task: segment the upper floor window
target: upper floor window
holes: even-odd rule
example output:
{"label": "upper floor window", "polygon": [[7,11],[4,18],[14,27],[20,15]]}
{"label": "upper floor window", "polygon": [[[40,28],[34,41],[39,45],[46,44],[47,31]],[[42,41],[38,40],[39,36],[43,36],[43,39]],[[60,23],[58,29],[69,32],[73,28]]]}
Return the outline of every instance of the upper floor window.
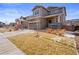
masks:
{"label": "upper floor window", "polygon": [[37,10],[36,14],[39,14],[39,10]]}
{"label": "upper floor window", "polygon": [[33,13],[34,15],[38,15],[39,14],[39,10],[35,10]]}

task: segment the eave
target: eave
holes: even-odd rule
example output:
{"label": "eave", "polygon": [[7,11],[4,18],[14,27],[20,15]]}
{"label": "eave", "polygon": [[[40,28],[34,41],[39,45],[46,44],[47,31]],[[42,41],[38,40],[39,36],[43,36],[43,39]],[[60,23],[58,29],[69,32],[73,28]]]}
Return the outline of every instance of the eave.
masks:
{"label": "eave", "polygon": [[42,17],[43,18],[49,18],[61,15],[64,13],[60,13],[62,14],[58,14],[50,15]]}

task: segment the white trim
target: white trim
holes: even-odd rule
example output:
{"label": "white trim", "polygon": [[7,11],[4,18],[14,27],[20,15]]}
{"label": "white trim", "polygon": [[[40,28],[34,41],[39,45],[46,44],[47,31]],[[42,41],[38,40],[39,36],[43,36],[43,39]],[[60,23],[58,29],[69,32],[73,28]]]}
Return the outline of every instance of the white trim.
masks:
{"label": "white trim", "polygon": [[42,17],[43,18],[47,18],[57,16],[64,14],[62,13],[60,14],[58,14],[50,15]]}

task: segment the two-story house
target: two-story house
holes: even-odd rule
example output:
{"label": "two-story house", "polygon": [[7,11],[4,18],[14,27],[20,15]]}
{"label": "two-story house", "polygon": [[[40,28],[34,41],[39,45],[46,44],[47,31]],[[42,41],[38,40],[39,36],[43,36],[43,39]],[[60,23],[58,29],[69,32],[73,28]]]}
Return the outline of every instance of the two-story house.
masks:
{"label": "two-story house", "polygon": [[[23,25],[25,23],[25,25],[24,26],[29,29],[43,29],[48,27],[53,27],[54,25],[55,27],[58,26],[58,27],[61,27],[58,25],[63,24],[64,21],[65,21],[65,18],[66,18],[66,10],[65,7],[58,7],[56,6],[57,7],[49,6],[49,7],[45,8],[46,7],[40,6],[40,5],[35,6],[32,10],[33,11],[33,15],[32,16],[27,16],[27,17],[21,17],[20,20],[22,22]],[[55,25],[57,25],[55,26]]]}

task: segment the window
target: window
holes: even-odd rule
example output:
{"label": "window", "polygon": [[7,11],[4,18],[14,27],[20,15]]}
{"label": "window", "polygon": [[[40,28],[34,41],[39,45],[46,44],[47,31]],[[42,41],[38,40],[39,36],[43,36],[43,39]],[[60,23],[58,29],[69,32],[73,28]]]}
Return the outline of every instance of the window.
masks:
{"label": "window", "polygon": [[51,19],[50,21],[49,19],[48,23],[52,23]]}
{"label": "window", "polygon": [[35,10],[37,11],[33,12],[34,15],[38,15],[39,14],[39,10]]}
{"label": "window", "polygon": [[37,10],[36,14],[39,14],[39,10]]}
{"label": "window", "polygon": [[58,22],[58,18],[56,18],[56,22]]}

